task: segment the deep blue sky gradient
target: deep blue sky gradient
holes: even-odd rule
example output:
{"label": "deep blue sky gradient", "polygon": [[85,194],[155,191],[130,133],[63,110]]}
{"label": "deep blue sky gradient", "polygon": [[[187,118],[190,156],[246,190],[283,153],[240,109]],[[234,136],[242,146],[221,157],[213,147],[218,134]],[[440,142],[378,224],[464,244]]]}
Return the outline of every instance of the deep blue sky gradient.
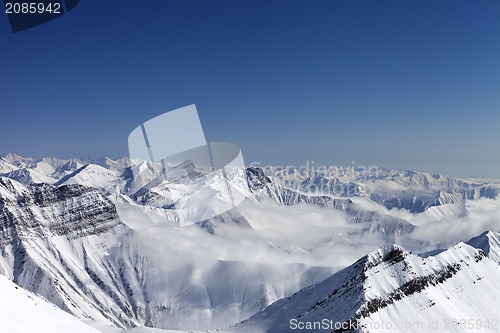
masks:
{"label": "deep blue sky gradient", "polygon": [[114,158],[127,155],[127,136],[133,128],[152,117],[181,106],[196,103],[208,140],[237,142],[242,146],[246,162],[259,161],[264,164],[301,165],[307,160],[330,165],[368,165],[488,177],[500,177],[500,1],[471,0],[415,1],[354,0],[338,1],[261,1],[81,0],[79,5],[66,15],[36,28],[12,34],[5,14],[0,13],[0,154],[14,152],[23,155],[66,157],[109,156]]}

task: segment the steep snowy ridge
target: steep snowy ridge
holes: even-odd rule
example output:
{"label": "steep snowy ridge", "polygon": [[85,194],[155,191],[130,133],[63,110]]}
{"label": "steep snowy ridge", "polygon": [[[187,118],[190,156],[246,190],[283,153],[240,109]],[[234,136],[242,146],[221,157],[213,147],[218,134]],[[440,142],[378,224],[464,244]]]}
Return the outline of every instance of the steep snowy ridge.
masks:
{"label": "steep snowy ridge", "polygon": [[489,258],[496,262],[500,265],[500,234],[496,232],[487,231],[482,234],[470,240],[466,243],[476,248],[480,249],[487,254]]}
{"label": "steep snowy ridge", "polygon": [[24,167],[35,159],[31,158],[26,158],[13,153],[9,153],[0,157],[0,159],[8,163],[17,167]]}
{"label": "steep snowy ridge", "polygon": [[103,189],[107,189],[115,185],[118,180],[119,175],[116,171],[110,170],[98,165],[88,164],[82,166],[73,172],[66,175],[53,185],[58,186],[65,184],[77,184],[97,188]]}
{"label": "steep snowy ridge", "polygon": [[1,176],[13,179],[21,183],[28,185],[34,183],[43,183],[52,184],[56,182],[56,180],[48,176],[46,176],[28,168],[20,168],[22,169],[17,169],[0,175]]}
{"label": "steep snowy ridge", "polygon": [[74,161],[69,161],[54,169],[54,172],[50,175],[55,179],[56,179],[60,180],[76,171],[76,170],[80,169],[83,165],[81,163]]}
{"label": "steep snowy ridge", "polygon": [[[321,283],[308,287],[289,297],[279,301],[230,330],[236,332],[243,331],[249,327],[255,328],[257,332],[285,332],[298,323],[321,323],[324,318],[338,326],[309,328],[303,332],[352,332],[359,325],[363,332],[382,332],[386,330],[393,332],[414,331],[415,327],[407,329],[395,326],[391,328],[378,329],[367,323],[380,323],[382,319],[395,323],[395,316],[402,323],[415,323],[425,328],[434,319],[479,318],[485,320],[498,320],[497,308],[489,306],[498,303],[500,288],[496,282],[500,277],[500,269],[496,263],[485,256],[484,251],[460,243],[434,257],[422,258],[408,252],[397,246],[384,247],[365,256],[352,265],[333,275]],[[482,290],[489,290],[479,305],[477,293]],[[461,307],[460,311],[454,312],[459,304],[471,304],[469,308]],[[490,328],[483,331],[494,332],[499,330]],[[424,328],[419,331],[428,332],[433,330]]]}
{"label": "steep snowy ridge", "polygon": [[0,174],[4,174],[18,169],[19,168],[13,165],[12,165],[6,161],[1,157],[0,158]]}

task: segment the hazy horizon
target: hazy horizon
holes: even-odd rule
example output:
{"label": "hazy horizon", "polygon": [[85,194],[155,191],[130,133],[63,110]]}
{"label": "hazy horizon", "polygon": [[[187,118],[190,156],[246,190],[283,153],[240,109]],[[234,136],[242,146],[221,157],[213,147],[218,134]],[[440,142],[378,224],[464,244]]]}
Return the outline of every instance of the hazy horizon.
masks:
{"label": "hazy horizon", "polygon": [[115,158],[128,155],[126,138],[134,128],[157,115],[187,105],[196,103],[207,141],[229,141],[240,145],[246,162],[259,161],[266,164],[302,164],[308,159],[326,165],[367,165],[481,177],[500,178],[500,130],[500,79],[500,2],[440,1],[317,1],[313,3],[302,1],[205,2],[151,0],[144,7],[117,1],[89,1],[81,3],[64,16],[35,28],[12,34],[6,15],[0,15],[0,39],[3,47],[0,53],[0,108],[2,119],[0,154],[11,152],[26,156],[108,156]]}
{"label": "hazy horizon", "polygon": [[[337,168],[340,170],[349,170],[354,167],[357,168],[365,168],[368,170],[371,168],[377,168],[381,170],[388,170],[411,171],[420,173],[437,174],[455,177],[486,179],[500,179],[500,177],[480,176],[482,175],[452,173],[443,171],[430,170],[410,168],[400,168],[381,165],[353,163],[354,162],[342,164],[341,163],[325,164],[318,163],[313,160],[308,160],[298,163],[265,163],[261,161],[245,161],[245,167],[258,167],[262,168],[271,167],[295,167],[299,169],[302,167],[308,167],[313,170],[316,170],[321,167],[328,167]],[[9,152],[4,154],[0,154],[0,158],[9,154],[13,154],[23,158],[32,158],[38,160],[46,158],[53,158],[63,160],[81,160],[84,162],[97,162],[98,160],[107,158],[115,161],[124,158],[131,158],[127,155],[117,156],[116,157],[103,155],[99,156],[47,156],[23,155],[12,152]]]}

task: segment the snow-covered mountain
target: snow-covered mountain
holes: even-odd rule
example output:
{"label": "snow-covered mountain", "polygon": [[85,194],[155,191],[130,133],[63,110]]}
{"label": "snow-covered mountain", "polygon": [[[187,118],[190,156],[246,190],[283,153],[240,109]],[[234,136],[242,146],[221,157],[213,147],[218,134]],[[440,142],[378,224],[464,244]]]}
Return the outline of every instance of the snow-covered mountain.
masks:
{"label": "snow-covered mountain", "polygon": [[[500,192],[500,180],[469,179],[410,171],[391,170],[372,167],[365,169],[353,168],[338,168],[305,170],[293,167],[283,167],[248,168],[246,174],[248,178],[250,191],[265,187],[266,194],[278,202],[288,205],[305,202],[337,209],[347,203],[346,198],[361,197],[390,209],[404,209],[412,213],[421,213],[432,207],[458,203],[481,198],[495,199]],[[143,185],[147,184],[159,175],[162,169],[161,163],[143,162],[131,160],[125,157],[115,161],[108,158],[79,159],[25,158],[11,153],[0,157],[0,175],[14,179],[25,184],[36,183],[77,184],[95,187],[129,195],[134,194],[139,188],[131,186],[134,175],[143,177]],[[191,168],[191,174],[206,174],[207,170],[181,163],[180,165],[171,165],[172,173],[177,169],[181,174]],[[163,182],[156,185],[166,187]],[[149,188],[154,194],[155,188]]]}
{"label": "snow-covered mountain", "polygon": [[119,219],[115,207],[99,190],[79,185],[69,185],[57,187],[45,184],[26,186],[7,178],[0,178],[0,273],[24,288],[44,297],[61,308],[81,318],[91,318],[112,324],[119,324],[122,310],[114,312],[106,305],[112,303],[112,295],[97,293],[93,284],[102,283],[92,271],[95,262],[105,255],[110,245],[117,241],[116,236],[128,229]]}
{"label": "snow-covered mountain", "polygon": [[500,265],[500,234],[495,232],[487,231],[482,234],[470,240],[466,243],[476,248],[480,249],[491,259],[496,262]]}
{"label": "snow-covered mountain", "polygon": [[59,308],[53,304],[33,293],[27,291],[10,281],[5,277],[0,274],[0,308],[1,318],[0,327],[3,333],[24,333],[28,332],[49,333],[99,333],[99,331],[87,325]]}
{"label": "snow-covered mountain", "polygon": [[339,196],[365,196],[389,209],[396,208],[402,208],[414,213],[421,213],[430,207],[461,202],[466,199],[489,198],[495,198],[500,192],[499,180],[466,179],[436,174],[422,173],[411,171],[391,170],[374,167],[366,167],[361,169],[353,167],[309,170],[300,169],[295,167],[278,168],[272,167],[265,167],[265,174],[278,184],[286,188],[292,188],[302,192],[314,192],[333,193]]}
{"label": "snow-covered mountain", "polygon": [[[406,251],[399,246],[387,246],[372,252],[318,284],[305,288],[291,296],[278,301],[249,319],[228,330],[234,332],[244,331],[279,333],[299,329],[304,332],[434,332],[446,331],[455,332],[463,331],[469,323],[468,332],[499,332],[500,281],[500,267],[496,260],[491,260],[482,250],[463,243],[460,243],[436,255],[423,258]],[[478,245],[491,243],[491,239],[498,239],[499,233],[488,232],[477,237],[470,242]],[[490,249],[495,254],[499,249],[495,240]]]}
{"label": "snow-covered mountain", "polygon": [[85,164],[72,172],[65,175],[58,180],[54,185],[58,186],[65,184],[77,184],[96,188],[101,189],[109,189],[109,187],[114,185],[117,182],[120,175],[119,173],[113,170],[107,169],[99,165],[89,164]]}
{"label": "snow-covered mountain", "polygon": [[61,308],[80,318],[91,318],[102,323],[123,328],[143,325],[170,328],[213,328],[235,323],[244,319],[278,299],[294,292],[304,286],[321,280],[333,271],[332,267],[315,266],[304,260],[298,260],[291,257],[282,262],[268,258],[250,258],[256,253],[286,257],[282,249],[274,247],[264,239],[246,244],[249,253],[241,253],[241,231],[231,229],[235,225],[252,235],[252,229],[235,223],[235,219],[215,220],[206,223],[221,225],[216,232],[195,226],[183,228],[146,214],[143,207],[124,197],[118,197],[117,205],[124,219],[120,219],[114,204],[98,190],[80,185],[62,185],[58,187],[42,184],[26,186],[8,178],[0,178],[0,254],[0,272],[19,285],[46,298]]}
{"label": "snow-covered mountain", "polygon": [[[429,283],[424,289],[438,288],[437,294],[462,286],[472,293],[482,293],[499,271],[482,262],[499,263],[500,202],[497,198],[500,182],[493,180],[461,179],[445,176],[394,170],[382,170],[375,175],[344,172],[319,177],[273,168],[250,168],[226,172],[223,178],[189,161],[168,165],[165,176],[160,176],[163,166],[157,163],[135,161],[125,158],[115,161],[108,159],[71,160],[25,158],[10,154],[0,158],[0,273],[20,286],[45,298],[62,309],[96,327],[122,330],[142,326],[174,330],[205,330],[226,327],[230,330],[254,332],[260,327],[275,332],[285,325],[282,314],[295,314],[285,309],[300,309],[329,295],[320,295],[326,286],[335,283],[350,270],[359,285],[350,290],[351,298],[331,301],[338,307],[350,307],[353,317],[373,300],[393,302],[370,314],[368,318],[399,318],[385,312],[395,307],[407,314],[424,307],[418,292],[395,300],[405,284],[427,279],[438,279],[447,265],[463,264],[456,275],[466,274],[465,265],[473,266],[487,278],[474,282],[450,279],[442,286]],[[230,203],[230,197],[213,195],[222,181],[247,199],[228,212],[194,225],[181,227],[173,209],[183,208],[196,196],[224,204]],[[448,302],[441,298],[435,308],[443,309],[453,302],[469,301],[468,294],[461,298],[453,294]],[[384,258],[398,250],[405,259],[389,264]],[[318,291],[314,298],[298,298],[308,287]],[[311,311],[311,318],[328,314],[328,308]],[[468,260],[483,253],[489,257],[473,263]],[[365,288],[379,291],[371,298],[365,295]],[[413,255],[403,249],[426,253],[423,257]],[[485,299],[491,308],[499,304]],[[359,279],[366,271],[373,275]],[[473,316],[476,312],[457,312]],[[464,244],[455,244],[477,236]],[[442,309],[442,318],[449,314]]]}
{"label": "snow-covered mountain", "polygon": [[50,177],[29,168],[20,168],[3,174],[3,176],[9,178],[17,180],[19,182],[27,185],[35,183],[41,183],[52,184],[56,182],[56,180]]}
{"label": "snow-covered mountain", "polygon": [[0,157],[0,173],[4,174],[12,171],[20,169],[18,167],[9,163],[5,160],[4,161],[4,157]]}

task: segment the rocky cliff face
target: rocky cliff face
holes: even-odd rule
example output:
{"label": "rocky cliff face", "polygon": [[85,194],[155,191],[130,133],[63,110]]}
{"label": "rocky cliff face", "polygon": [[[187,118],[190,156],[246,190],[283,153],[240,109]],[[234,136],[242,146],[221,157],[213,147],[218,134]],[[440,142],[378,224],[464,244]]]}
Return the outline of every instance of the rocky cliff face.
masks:
{"label": "rocky cliff face", "polygon": [[65,236],[71,239],[103,233],[121,224],[115,207],[99,190],[79,185],[67,185],[59,187],[55,187],[45,184],[36,184],[26,187],[21,187],[10,179],[0,177],[0,231],[3,236],[0,240],[4,243],[16,242],[15,236],[27,237],[56,235]]}
{"label": "rocky cliff face", "polygon": [[[224,260],[219,257],[231,255],[223,249],[237,240],[225,240],[221,235],[213,235],[214,224],[252,231],[245,219],[234,211],[190,228],[182,228],[164,220],[158,224],[148,221],[149,215],[142,212],[134,229],[124,224],[118,216],[116,207],[100,190],[80,185],[62,185],[58,187],[45,184],[24,185],[11,179],[0,178],[0,272],[20,286],[44,297],[59,307],[79,317],[122,328],[147,325],[153,327],[203,329],[227,326],[244,319],[278,299],[331,274],[331,269],[291,263],[271,264],[256,261]],[[149,209],[129,199],[121,205],[129,209],[128,214],[122,210],[127,218],[137,216],[131,210]],[[205,249],[205,242],[214,242],[216,237],[220,239],[219,250],[212,253]]]}
{"label": "rocky cliff face", "polygon": [[118,324],[119,309],[115,309],[116,317],[110,308],[101,293],[92,288],[92,284],[99,284],[99,280],[91,268],[93,262],[103,260],[109,241],[119,234],[127,231],[127,227],[120,221],[115,207],[99,190],[79,185],[68,185],[57,187],[45,184],[37,184],[26,186],[7,178],[0,177],[0,272],[21,286],[46,298],[63,309],[79,316],[91,316],[113,324]]}

